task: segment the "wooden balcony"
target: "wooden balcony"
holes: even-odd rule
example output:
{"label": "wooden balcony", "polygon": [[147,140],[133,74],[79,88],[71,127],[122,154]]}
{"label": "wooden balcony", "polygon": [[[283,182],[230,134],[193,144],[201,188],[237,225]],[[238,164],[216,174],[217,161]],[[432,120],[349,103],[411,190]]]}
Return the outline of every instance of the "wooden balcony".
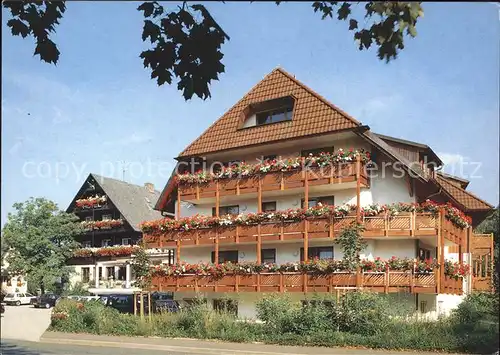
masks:
{"label": "wooden balcony", "polygon": [[395,271],[383,272],[359,272],[341,272],[324,275],[319,275],[300,273],[270,273],[239,275],[235,274],[226,275],[217,278],[207,275],[156,276],[152,278],[151,291],[196,292],[325,292],[331,293],[339,289],[356,289],[387,293],[402,292],[435,294],[439,293],[462,294],[462,279],[456,280],[445,277],[439,287],[439,271],[423,274],[408,272],[399,272]]}
{"label": "wooden balcony", "polygon": [[[320,168],[299,169],[287,172],[279,172],[263,173],[258,176],[246,178],[236,178],[215,180],[205,183],[192,184],[180,183],[178,189],[178,196],[182,201],[189,200],[194,201],[206,198],[212,198],[228,196],[236,196],[259,192],[259,187],[261,193],[268,191],[281,191],[316,186],[346,183],[357,181],[356,176],[356,162],[350,163],[343,163],[337,166]],[[360,185],[364,187],[369,187],[369,180],[361,163],[360,172]]]}
{"label": "wooden balcony", "polygon": [[[244,225],[198,229],[187,231],[170,231],[160,235],[143,235],[149,248],[175,247],[179,242],[180,246],[197,245],[255,243],[265,241],[302,240],[306,238],[309,240],[326,238],[333,239],[347,226],[356,220],[356,215],[349,215],[343,218],[318,218],[294,222],[275,222],[250,225]],[[396,238],[434,236],[438,236],[440,230],[443,231],[444,238],[458,244],[466,240],[467,230],[455,227],[444,218],[427,213],[406,212],[395,216],[390,216],[386,214],[370,217],[363,217],[362,222],[365,228],[363,235],[365,239],[376,238]]]}

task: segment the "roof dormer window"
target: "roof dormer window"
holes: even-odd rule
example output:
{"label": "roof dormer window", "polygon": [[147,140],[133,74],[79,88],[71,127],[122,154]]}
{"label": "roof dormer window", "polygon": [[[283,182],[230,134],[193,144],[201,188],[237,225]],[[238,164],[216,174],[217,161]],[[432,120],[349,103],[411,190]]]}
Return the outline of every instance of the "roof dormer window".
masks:
{"label": "roof dormer window", "polygon": [[257,125],[261,125],[292,120],[293,107],[282,107],[277,109],[257,113],[256,116]]}
{"label": "roof dormer window", "polygon": [[258,126],[288,121],[292,120],[295,102],[294,96],[286,96],[280,98],[254,103],[249,105],[242,111],[241,122],[241,128],[246,128],[254,126]]}

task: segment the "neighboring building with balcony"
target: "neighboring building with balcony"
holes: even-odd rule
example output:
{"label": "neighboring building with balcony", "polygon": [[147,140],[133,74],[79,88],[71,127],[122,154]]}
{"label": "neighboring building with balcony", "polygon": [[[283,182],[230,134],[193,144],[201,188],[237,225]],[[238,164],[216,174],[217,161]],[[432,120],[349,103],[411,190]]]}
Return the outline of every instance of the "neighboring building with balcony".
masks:
{"label": "neighboring building with balcony", "polygon": [[[81,282],[88,285],[91,292],[98,293],[114,290],[132,289],[134,278],[130,263],[132,254],[142,236],[139,226],[140,221],[162,218],[162,214],[153,209],[161,192],[155,190],[153,184],[147,183],[143,186],[133,185],[123,181],[91,174],[87,178],[67,209],[68,213],[75,213],[80,219],[85,232],[77,238],[82,248],[76,251],[74,257],[69,261],[69,265],[75,268],[71,283]],[[167,262],[170,254],[158,252],[154,249],[150,251],[154,257]]]}
{"label": "neighboring building with balcony", "polygon": [[[475,244],[491,245],[491,236],[474,236],[471,227],[481,222],[493,207],[467,191],[468,181],[438,172],[444,164],[430,147],[423,144],[376,134],[278,67],[269,74],[179,155],[177,171],[171,177],[158,200],[156,210],[175,213],[176,218],[147,222],[142,227],[149,247],[174,251],[176,264],[185,264],[182,269],[158,264],[151,289],[174,291],[174,299],[190,301],[199,292],[217,307],[233,308],[240,317],[255,317],[255,302],[266,292],[290,292],[297,301],[309,300],[314,293],[342,293],[350,290],[365,289],[392,294],[395,300],[412,303],[422,313],[446,313],[460,302],[464,294],[472,290],[473,276],[459,276],[465,266],[476,260],[471,253]],[[316,260],[343,259],[342,250],[334,239],[355,220],[364,226],[363,237],[368,244],[361,256],[365,263],[355,271],[331,261],[326,271]],[[492,261],[490,249],[477,263],[486,265]],[[490,287],[491,269],[485,273],[486,287]],[[216,268],[205,263],[227,265]],[[390,260],[383,263],[376,258]]]}

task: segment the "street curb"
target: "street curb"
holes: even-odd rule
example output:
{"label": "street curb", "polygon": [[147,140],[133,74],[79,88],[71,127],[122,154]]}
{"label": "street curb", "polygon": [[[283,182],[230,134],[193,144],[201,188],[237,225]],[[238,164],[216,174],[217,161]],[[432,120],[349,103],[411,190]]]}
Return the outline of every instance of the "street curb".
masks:
{"label": "street curb", "polygon": [[87,340],[56,338],[45,338],[41,337],[39,342],[42,343],[90,346],[101,347],[122,348],[151,350],[170,351],[191,354],[194,352],[203,352],[204,354],[215,355],[233,355],[237,354],[246,355],[304,355],[304,353],[276,352],[269,352],[245,350],[216,348],[194,347],[189,347],[162,345],[137,343],[109,341],[91,340]]}

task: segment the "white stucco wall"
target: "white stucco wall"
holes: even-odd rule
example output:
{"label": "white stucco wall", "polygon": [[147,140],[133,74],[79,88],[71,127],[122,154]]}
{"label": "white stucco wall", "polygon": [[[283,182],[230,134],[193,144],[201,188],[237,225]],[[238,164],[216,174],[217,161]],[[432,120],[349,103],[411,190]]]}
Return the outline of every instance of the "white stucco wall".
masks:
{"label": "white stucco wall", "polygon": [[[366,249],[361,254],[361,258],[371,258],[380,257],[384,259],[388,259],[394,256],[401,258],[414,258],[416,255],[416,248],[415,241],[411,239],[405,239],[401,240],[368,240]],[[262,242],[262,249],[276,249],[276,263],[281,264],[289,262],[296,262],[300,261],[300,249],[304,246],[301,240],[296,242],[284,242],[272,243]],[[185,262],[190,263],[211,262],[211,252],[215,250],[213,246],[198,246],[194,247],[185,247],[181,249],[181,259]],[[255,262],[257,259],[257,253],[256,244],[222,245],[219,246],[219,251],[232,250],[238,250],[239,254],[238,259],[239,262]],[[308,247],[333,246],[334,254],[334,259],[342,259],[343,255],[341,247],[337,244],[329,240],[311,240]]]}

